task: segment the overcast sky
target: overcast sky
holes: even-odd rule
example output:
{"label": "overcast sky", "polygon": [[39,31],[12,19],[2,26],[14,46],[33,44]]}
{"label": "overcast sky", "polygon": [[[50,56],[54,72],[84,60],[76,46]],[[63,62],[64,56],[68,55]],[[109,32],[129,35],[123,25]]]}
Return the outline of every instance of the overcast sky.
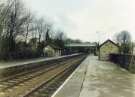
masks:
{"label": "overcast sky", "polygon": [[115,35],[115,33],[119,32],[122,30],[128,30],[132,35],[134,41],[135,39],[135,0],[25,0],[27,7],[28,7],[35,13],[39,16],[42,16],[47,17],[52,20],[56,26],[57,24],[57,27],[62,29],[66,32],[68,37],[74,38],[78,38],[85,41],[95,41],[99,40],[102,41],[109,38],[113,38]]}

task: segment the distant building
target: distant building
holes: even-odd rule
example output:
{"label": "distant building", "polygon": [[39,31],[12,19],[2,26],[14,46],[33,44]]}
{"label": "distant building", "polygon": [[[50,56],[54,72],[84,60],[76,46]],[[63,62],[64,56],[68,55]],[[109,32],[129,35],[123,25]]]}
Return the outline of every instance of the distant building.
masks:
{"label": "distant building", "polygon": [[43,50],[45,56],[51,57],[56,56],[61,56],[61,48],[53,44],[49,44],[45,46]]}
{"label": "distant building", "polygon": [[112,53],[116,53],[115,54],[119,53],[119,46],[117,44],[110,40],[108,40],[106,41],[99,46],[99,60],[108,60],[109,59],[109,55]]}

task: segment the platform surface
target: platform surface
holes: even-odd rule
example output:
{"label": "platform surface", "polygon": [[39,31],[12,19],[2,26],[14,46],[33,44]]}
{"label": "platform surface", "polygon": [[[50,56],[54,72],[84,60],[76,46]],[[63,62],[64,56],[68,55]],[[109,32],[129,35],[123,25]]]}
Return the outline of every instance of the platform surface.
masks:
{"label": "platform surface", "polygon": [[61,56],[50,57],[36,58],[24,60],[19,61],[7,62],[0,62],[0,69],[2,69],[16,66],[28,64],[37,62],[46,61],[53,60],[66,57],[71,56],[77,55],[80,53],[76,53],[76,54],[67,55]]}
{"label": "platform surface", "polygon": [[75,71],[65,82],[53,95],[52,97],[135,97],[135,74],[132,74],[127,71],[126,70],[121,68],[115,64],[111,63],[112,62],[99,61],[97,57],[93,56],[88,56],[82,63]]}

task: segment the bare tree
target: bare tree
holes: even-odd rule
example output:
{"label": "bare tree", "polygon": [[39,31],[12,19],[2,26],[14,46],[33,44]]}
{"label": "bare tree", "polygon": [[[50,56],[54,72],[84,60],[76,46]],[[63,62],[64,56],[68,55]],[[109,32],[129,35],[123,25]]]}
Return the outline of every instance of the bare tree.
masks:
{"label": "bare tree", "polygon": [[3,34],[3,30],[6,29],[6,23],[8,14],[10,11],[11,6],[13,5],[13,1],[9,0],[7,4],[7,2],[3,3],[4,2],[0,3],[0,36],[4,35]]}
{"label": "bare tree", "polygon": [[45,25],[45,27],[43,35],[44,37],[43,38],[44,42],[48,43],[52,41],[52,36],[54,33],[52,30],[52,25],[49,23]]}
{"label": "bare tree", "polygon": [[[48,21],[44,21],[46,20],[42,18],[38,19],[37,19],[35,23],[36,27],[35,25],[35,28],[38,36],[39,44],[41,41],[42,40],[46,41],[46,34],[49,34],[50,34],[51,37],[51,31],[52,27],[51,29],[52,26],[51,23],[47,22]],[[47,32],[48,32],[49,33],[47,33]]]}
{"label": "bare tree", "polygon": [[121,44],[125,44],[131,42],[131,36],[129,32],[127,31],[121,31],[117,36],[117,41]]}
{"label": "bare tree", "polygon": [[43,18],[39,18],[41,19],[38,19],[35,21],[36,29],[38,36],[38,42],[40,43],[41,42],[41,38],[43,33],[44,19]]}
{"label": "bare tree", "polygon": [[[65,39],[64,36],[65,34],[61,31],[54,33],[52,26],[52,24],[43,18],[38,18],[38,19],[34,17],[33,16],[28,10],[24,8],[24,6],[22,2],[22,0],[5,0],[8,2],[0,4],[0,58],[2,54],[6,57],[9,55],[13,53],[13,55],[16,54],[17,50],[19,51],[19,49],[23,47],[29,50],[25,51],[24,49],[20,49],[25,53],[26,53],[31,50],[32,52],[31,46],[27,46],[30,44],[26,44],[29,37],[28,37],[29,35],[32,39],[32,42],[35,46],[35,51],[38,52],[39,57],[42,54],[44,43],[50,41],[48,42],[53,42],[57,43],[60,47],[63,47],[64,42],[62,41]],[[25,39],[25,42],[20,41],[18,42],[18,36],[20,39],[20,36],[24,38],[22,39]],[[23,45],[19,45],[18,43],[20,43],[22,42]]]}
{"label": "bare tree", "polygon": [[5,36],[7,37],[11,37],[15,39],[17,36],[18,35],[24,33],[25,29],[24,31],[24,25],[27,20],[28,20],[28,15],[27,17],[26,10],[24,8],[23,3],[19,0],[12,0],[12,7],[11,5],[8,13],[6,16],[6,22],[5,20],[6,26],[6,31]]}
{"label": "bare tree", "polygon": [[56,31],[55,35],[55,39],[62,40],[64,40],[66,37],[65,33],[63,31],[57,30],[59,31]]}
{"label": "bare tree", "polygon": [[0,25],[1,23],[0,30],[1,28],[0,37],[0,54],[3,54],[6,58],[9,53],[15,52],[16,48],[17,48],[16,41],[17,36],[22,35],[25,31],[25,29],[24,25],[28,19],[28,14],[27,16],[26,11],[22,2],[20,1],[22,0],[8,0],[1,6],[0,13]]}
{"label": "bare tree", "polygon": [[25,22],[25,26],[24,27],[26,28],[25,37],[25,43],[27,43],[29,32],[36,30],[33,28],[33,21],[34,17],[30,12],[30,10],[27,14],[27,21]]}
{"label": "bare tree", "polygon": [[131,51],[131,36],[129,32],[127,31],[121,31],[117,36],[117,38],[116,36],[117,41],[121,47],[120,48],[120,52],[125,54],[126,53],[130,53]]}
{"label": "bare tree", "polygon": [[65,33],[61,31],[58,31],[54,34],[56,34],[54,39],[56,44],[60,47],[63,48],[64,46],[64,42],[66,38],[66,37]]}

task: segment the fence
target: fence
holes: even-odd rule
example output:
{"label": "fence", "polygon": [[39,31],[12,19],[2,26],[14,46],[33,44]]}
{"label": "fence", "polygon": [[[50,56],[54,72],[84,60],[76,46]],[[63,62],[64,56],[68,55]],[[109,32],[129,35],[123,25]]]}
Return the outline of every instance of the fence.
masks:
{"label": "fence", "polygon": [[109,58],[110,60],[111,61],[115,63],[120,65],[122,67],[132,72],[135,72],[135,56],[126,54],[110,54]]}

